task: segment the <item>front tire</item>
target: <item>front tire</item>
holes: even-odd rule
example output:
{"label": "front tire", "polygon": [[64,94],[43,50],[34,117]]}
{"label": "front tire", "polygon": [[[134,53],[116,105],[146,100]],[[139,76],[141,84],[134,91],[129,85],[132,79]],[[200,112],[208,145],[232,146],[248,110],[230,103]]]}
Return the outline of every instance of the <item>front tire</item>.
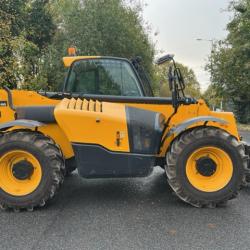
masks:
{"label": "front tire", "polygon": [[58,146],[49,138],[38,132],[26,131],[15,131],[11,132],[7,132],[0,137],[0,207],[4,210],[11,208],[18,212],[21,209],[26,209],[31,212],[36,207],[45,205],[47,201],[53,198],[63,181],[65,168],[62,153]]}
{"label": "front tire", "polygon": [[170,185],[180,199],[196,207],[215,207],[219,205],[224,204],[229,200],[236,197],[240,188],[246,184],[246,177],[249,173],[247,162],[248,157],[245,154],[244,146],[232,136],[226,132],[220,129],[212,127],[201,127],[185,132],[172,142],[171,147],[166,156],[167,162],[166,171]]}

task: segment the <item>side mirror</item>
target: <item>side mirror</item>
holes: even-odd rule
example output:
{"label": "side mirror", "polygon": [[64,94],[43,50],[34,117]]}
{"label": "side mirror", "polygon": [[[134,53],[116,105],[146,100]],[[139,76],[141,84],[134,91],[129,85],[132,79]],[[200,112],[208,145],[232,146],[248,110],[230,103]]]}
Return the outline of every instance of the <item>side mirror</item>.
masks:
{"label": "side mirror", "polygon": [[172,54],[168,54],[164,56],[159,58],[160,59],[157,59],[155,63],[157,64],[155,65],[161,65],[165,63],[166,62],[172,61],[174,59],[174,55]]}

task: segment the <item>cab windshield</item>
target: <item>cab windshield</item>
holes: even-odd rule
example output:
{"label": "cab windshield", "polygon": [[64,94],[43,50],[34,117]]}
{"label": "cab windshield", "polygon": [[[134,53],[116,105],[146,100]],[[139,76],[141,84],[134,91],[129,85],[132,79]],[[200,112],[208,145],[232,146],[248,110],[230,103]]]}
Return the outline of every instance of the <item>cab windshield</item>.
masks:
{"label": "cab windshield", "polygon": [[110,59],[90,59],[88,60],[80,60],[75,62],[72,66],[66,83],[66,87],[65,91],[72,93],[74,93],[100,95],[133,96],[142,96],[142,93],[139,87],[139,83],[134,71],[130,64],[126,60]]}

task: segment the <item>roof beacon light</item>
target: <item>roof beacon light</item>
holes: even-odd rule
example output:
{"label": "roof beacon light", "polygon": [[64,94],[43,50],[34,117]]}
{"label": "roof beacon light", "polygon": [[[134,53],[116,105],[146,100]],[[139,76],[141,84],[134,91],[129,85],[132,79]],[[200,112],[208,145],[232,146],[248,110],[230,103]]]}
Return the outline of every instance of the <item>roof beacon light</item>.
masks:
{"label": "roof beacon light", "polygon": [[68,55],[71,56],[76,56],[76,48],[75,47],[71,47],[69,48],[68,49]]}

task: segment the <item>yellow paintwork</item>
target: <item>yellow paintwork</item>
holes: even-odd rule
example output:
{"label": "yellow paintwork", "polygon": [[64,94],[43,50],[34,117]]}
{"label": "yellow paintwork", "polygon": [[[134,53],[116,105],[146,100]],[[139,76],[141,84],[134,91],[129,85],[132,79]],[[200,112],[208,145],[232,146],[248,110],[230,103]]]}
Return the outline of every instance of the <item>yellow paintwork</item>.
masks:
{"label": "yellow paintwork", "polygon": [[[33,91],[15,90],[12,91],[13,98],[13,102],[14,106],[33,106],[38,105],[36,106],[43,105],[56,105],[58,102],[58,100],[53,100],[40,95],[37,93]],[[11,110],[8,106],[6,107],[0,106],[1,115],[0,120],[1,123],[10,121],[14,119],[14,111]],[[7,92],[1,89],[0,92],[0,101],[7,101]]]}
{"label": "yellow paintwork", "polygon": [[[30,194],[38,187],[41,181],[42,175],[42,170],[39,161],[31,154],[25,151],[19,150],[13,150],[3,155],[0,159],[0,188],[7,193],[14,196],[22,196]],[[29,162],[33,165],[34,169],[32,174],[29,178],[24,180],[20,180],[15,177],[12,172],[12,168],[15,163],[22,161],[23,159]]]}
{"label": "yellow paintwork", "polygon": [[[157,112],[164,114],[166,121],[173,112],[172,105],[146,104],[119,104],[103,102],[104,103],[77,99],[79,100],[52,100],[32,91],[13,90],[12,93],[15,106],[53,105],[57,106],[55,110],[56,119],[59,124],[52,124],[41,127],[38,130],[54,139],[61,148],[66,159],[74,155],[70,142],[82,142],[86,143],[99,144],[110,150],[125,152],[129,152],[129,148],[126,117],[125,112],[125,105]],[[218,127],[228,132],[239,140],[239,136],[234,115],[230,113],[211,112],[203,100],[199,100],[198,104],[186,105],[181,105],[178,110],[178,113],[171,119],[170,128],[178,125],[191,118],[199,116],[214,116],[228,121],[228,125],[224,125],[210,121],[207,125]],[[14,112],[8,107],[0,107],[0,123],[2,123],[14,120]],[[164,157],[171,142],[176,136],[175,134],[166,140],[160,152],[160,156]],[[4,90],[0,90],[0,101],[7,101],[7,95]],[[117,147],[116,142],[117,132],[121,132],[121,145]],[[196,123],[190,127],[203,125],[203,123]],[[165,134],[170,131],[166,130]],[[100,122],[95,121],[100,120]]]}
{"label": "yellow paintwork", "polygon": [[48,124],[48,125],[40,127],[38,130],[43,133],[43,134],[52,138],[60,147],[62,151],[65,158],[68,159],[74,156],[74,153],[70,142],[69,141],[62,128],[61,128],[56,124]]}
{"label": "yellow paintwork", "polygon": [[80,60],[86,59],[84,60],[91,59],[97,59],[102,57],[98,56],[70,56],[68,57],[63,57],[64,66],[67,68],[71,66],[73,62]]}
{"label": "yellow paintwork", "polygon": [[[56,100],[53,100],[40,95],[37,93],[33,91],[15,90],[12,91],[13,98],[13,102],[14,106],[18,107],[19,106],[32,106],[55,105],[60,101]],[[8,122],[11,121],[15,120],[15,112],[8,107],[10,106],[0,106],[0,123]],[[7,101],[7,95],[6,91],[2,90],[0,90],[0,101]]]}
{"label": "yellow paintwork", "polygon": [[[233,173],[233,164],[228,154],[223,150],[216,147],[202,147],[195,151],[188,159],[186,165],[186,174],[189,181],[192,186],[197,189],[204,192],[215,192],[223,189],[230,181],[232,177]],[[216,170],[213,175],[209,176],[209,177],[201,175],[196,168],[196,161],[203,157],[209,157],[215,162],[217,166]]]}
{"label": "yellow paintwork", "polygon": [[[239,140],[239,136],[235,119],[233,113],[229,112],[212,112],[203,100],[198,100],[198,104],[186,105],[181,105],[179,108],[177,113],[171,120],[169,128],[175,127],[180,124],[189,119],[199,116],[214,116],[228,121],[228,124],[224,125],[214,122],[208,122],[207,126],[212,126],[220,128],[226,131],[231,134]],[[173,113],[173,107],[170,105],[148,104],[127,104],[130,106],[149,110],[161,113],[165,116],[166,120],[167,120],[169,116]],[[164,157],[169,146],[172,141],[176,135],[173,135],[166,140],[160,152],[159,156]],[[202,126],[205,122],[198,122],[189,127],[190,128],[198,126]],[[165,135],[168,133],[169,129],[165,131]]]}
{"label": "yellow paintwork", "polygon": [[[108,103],[104,102],[102,103],[98,102],[83,100],[81,104],[79,100],[71,99],[64,99],[56,106],[55,113],[55,117],[58,123],[70,141],[73,142],[101,145],[106,148],[113,151],[118,151],[129,152],[129,146],[127,124],[126,119],[125,106],[123,105]],[[116,142],[117,131],[122,135],[118,146]],[[76,106],[77,101],[78,105]]]}
{"label": "yellow paintwork", "polygon": [[[54,105],[58,104],[61,100],[53,100],[40,95],[33,91],[14,90],[12,91],[14,106],[18,107],[19,106],[31,106]],[[56,124],[50,124],[39,128],[38,130],[50,137],[60,146],[64,155],[66,159],[73,157],[74,155],[72,147],[66,136],[60,127]],[[0,123],[7,122],[15,120],[14,113],[9,107],[4,107],[0,106]],[[5,90],[0,90],[0,101],[7,101],[7,94]],[[17,126],[11,129],[12,130],[19,129]]]}

